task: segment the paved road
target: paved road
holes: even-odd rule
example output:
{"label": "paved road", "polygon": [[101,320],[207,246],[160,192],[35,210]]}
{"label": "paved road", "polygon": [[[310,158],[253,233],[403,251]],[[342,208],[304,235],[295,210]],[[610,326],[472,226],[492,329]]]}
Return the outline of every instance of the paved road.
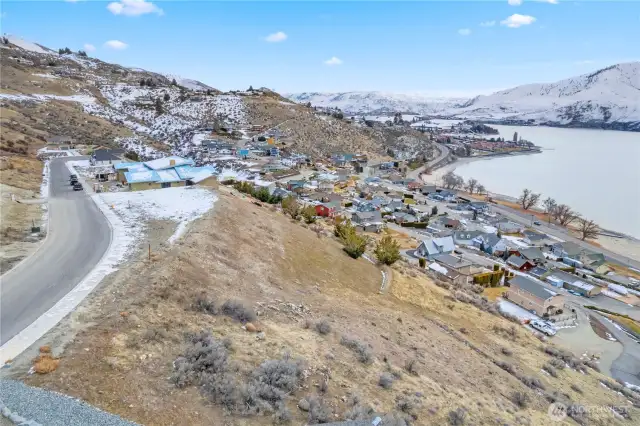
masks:
{"label": "paved road", "polygon": [[[613,252],[600,247],[595,247],[590,244],[568,234],[565,228],[560,227],[554,224],[543,223],[534,227],[540,231],[566,241],[571,241],[587,249],[600,252],[605,255],[606,260],[626,266],[630,266],[640,270],[640,262],[625,256]],[[493,205],[491,207],[494,212],[500,213],[512,220],[527,226],[532,226],[532,220],[531,215],[517,211],[508,207]]]}
{"label": "paved road", "polygon": [[50,164],[49,233],[45,241],[36,253],[0,278],[0,346],[8,341],[50,308],[63,296],[69,292],[95,265],[101,258],[110,244],[111,232],[107,221],[90,197],[83,191],[73,191],[68,182],[69,173],[64,162],[70,160],[81,158],[68,158],[62,159],[53,159]]}
{"label": "paved road", "polygon": [[439,151],[438,156],[432,160],[426,163],[425,165],[407,173],[407,178],[418,179],[419,175],[427,168],[436,165],[446,158],[450,153],[449,148],[442,144],[434,143]]}

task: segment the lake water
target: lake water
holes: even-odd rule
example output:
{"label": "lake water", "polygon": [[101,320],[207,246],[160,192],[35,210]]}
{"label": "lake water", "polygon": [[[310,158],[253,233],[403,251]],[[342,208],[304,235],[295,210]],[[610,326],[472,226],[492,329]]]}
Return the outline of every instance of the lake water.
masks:
{"label": "lake water", "polygon": [[543,148],[543,153],[474,161],[456,166],[455,172],[466,179],[474,177],[491,192],[517,197],[525,187],[542,194],[541,200],[549,196],[559,203],[567,204],[587,218],[595,221],[603,228],[618,231],[640,238],[640,133],[629,132],[541,127],[491,126],[498,129],[502,138],[511,139],[515,133]]}

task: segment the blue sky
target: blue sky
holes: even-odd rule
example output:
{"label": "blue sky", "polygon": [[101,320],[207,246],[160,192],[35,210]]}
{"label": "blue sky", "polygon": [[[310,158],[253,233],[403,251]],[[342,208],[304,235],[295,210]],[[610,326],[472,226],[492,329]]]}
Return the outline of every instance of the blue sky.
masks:
{"label": "blue sky", "polygon": [[267,2],[229,1],[225,2],[120,0],[111,2],[87,1],[8,1],[2,0],[2,31],[55,49],[67,46],[75,51],[90,43],[94,48],[88,54],[103,60],[197,79],[222,90],[264,86],[283,92],[373,90],[466,96],[533,82],[548,82],[588,72],[615,63],[640,59],[640,2],[535,0],[374,2],[315,2],[305,1]]}

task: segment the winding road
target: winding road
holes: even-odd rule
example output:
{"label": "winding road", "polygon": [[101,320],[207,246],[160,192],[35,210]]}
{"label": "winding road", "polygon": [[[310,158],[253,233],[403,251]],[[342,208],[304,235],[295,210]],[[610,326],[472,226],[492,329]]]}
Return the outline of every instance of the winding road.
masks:
{"label": "winding road", "polygon": [[108,248],[111,240],[111,230],[106,219],[90,197],[83,191],[74,191],[69,184],[69,172],[64,163],[69,160],[86,159],[83,157],[66,157],[62,159],[53,159],[50,164],[49,213],[49,226],[47,238],[35,253],[0,278],[0,347],[43,314],[79,283],[100,260]]}

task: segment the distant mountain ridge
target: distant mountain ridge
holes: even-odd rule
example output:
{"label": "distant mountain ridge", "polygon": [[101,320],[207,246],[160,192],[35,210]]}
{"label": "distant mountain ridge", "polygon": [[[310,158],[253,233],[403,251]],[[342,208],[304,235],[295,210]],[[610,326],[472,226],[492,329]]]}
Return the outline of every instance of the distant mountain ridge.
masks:
{"label": "distant mountain ridge", "polygon": [[433,98],[377,92],[312,93],[289,94],[288,99],[302,103],[311,102],[313,106],[338,107],[348,114],[379,114],[403,112],[445,117],[481,120],[498,123],[539,124],[570,127],[588,127],[640,131],[640,61],[613,65],[590,73],[546,84],[528,84],[471,99]]}
{"label": "distant mountain ridge", "polygon": [[283,95],[294,102],[303,103],[311,102],[312,106],[339,108],[348,114],[362,114],[379,115],[399,112],[421,114],[433,114],[448,108],[464,103],[467,99],[463,98],[429,97],[430,96],[379,92],[355,91],[351,92],[326,93],[314,92],[308,92]]}

